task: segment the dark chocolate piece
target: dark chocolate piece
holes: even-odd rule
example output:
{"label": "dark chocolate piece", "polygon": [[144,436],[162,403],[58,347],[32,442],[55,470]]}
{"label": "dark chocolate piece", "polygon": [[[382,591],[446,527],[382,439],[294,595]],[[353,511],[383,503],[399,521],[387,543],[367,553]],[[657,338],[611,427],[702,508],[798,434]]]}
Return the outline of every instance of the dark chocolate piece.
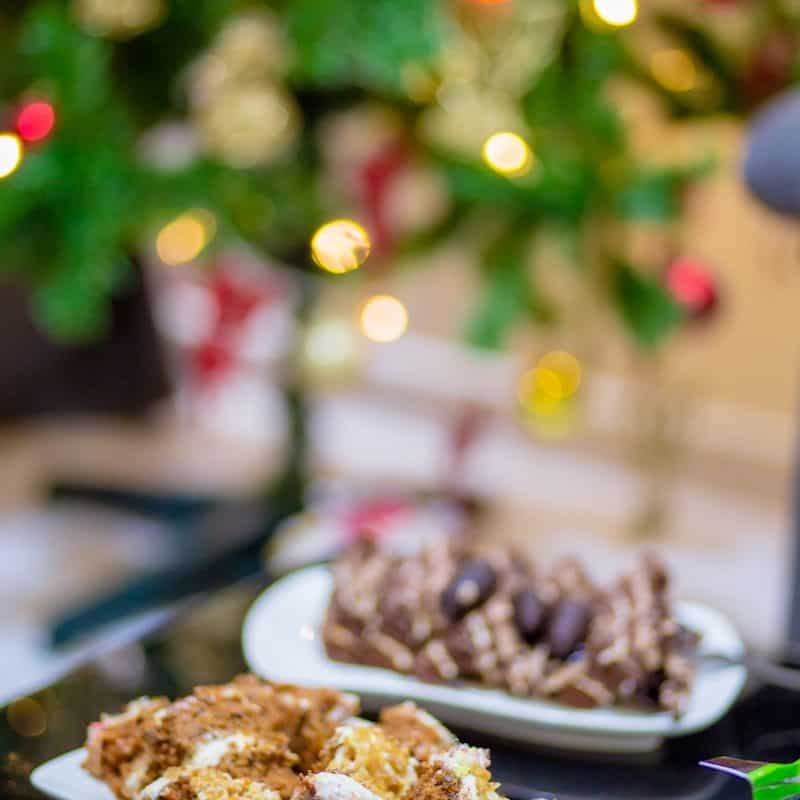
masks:
{"label": "dark chocolate piece", "polygon": [[464,565],[442,594],[441,599],[442,609],[449,619],[454,620],[460,619],[470,611],[482,604],[494,591],[497,581],[496,571],[487,562],[480,560],[471,560]]}
{"label": "dark chocolate piece", "polygon": [[573,652],[578,644],[585,640],[591,616],[591,610],[588,604],[581,601],[565,597],[556,607],[551,614],[546,636],[552,655],[558,658],[563,659]]}
{"label": "dark chocolate piece", "polygon": [[529,643],[535,642],[543,628],[546,616],[546,607],[534,589],[524,589],[516,594],[513,599],[514,621],[521,637]]}

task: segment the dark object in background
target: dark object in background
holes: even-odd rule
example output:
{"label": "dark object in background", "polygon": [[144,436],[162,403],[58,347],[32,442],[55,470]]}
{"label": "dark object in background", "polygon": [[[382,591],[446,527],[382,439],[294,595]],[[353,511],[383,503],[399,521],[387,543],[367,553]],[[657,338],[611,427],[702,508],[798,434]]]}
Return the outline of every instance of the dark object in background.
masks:
{"label": "dark object in background", "polygon": [[131,415],[141,413],[168,391],[169,387],[157,333],[154,327],[141,271],[137,270],[130,286],[113,301],[110,331],[96,341],[80,344],[56,343],[35,325],[29,312],[28,296],[21,285],[8,282],[0,282],[0,317],[3,321],[3,341],[0,351],[0,419],[16,418],[49,414],[104,413]]}
{"label": "dark object in background", "polygon": [[746,182],[755,196],[772,209],[785,215],[800,216],[800,91],[791,91],[780,96],[766,106],[756,119],[752,127],[750,142],[744,164],[744,174]]}

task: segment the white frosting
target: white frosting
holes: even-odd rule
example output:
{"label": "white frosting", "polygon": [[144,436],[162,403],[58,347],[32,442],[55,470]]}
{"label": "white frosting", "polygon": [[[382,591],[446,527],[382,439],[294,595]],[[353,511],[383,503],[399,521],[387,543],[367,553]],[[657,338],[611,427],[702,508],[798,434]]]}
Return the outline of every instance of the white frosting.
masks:
{"label": "white frosting", "polygon": [[164,776],[158,778],[147,786],[136,796],[136,800],[157,800],[163,789],[172,783],[171,779]]}
{"label": "white frosting", "polygon": [[125,786],[129,793],[134,794],[140,790],[144,782],[144,778],[150,766],[150,762],[148,758],[143,755],[133,762],[131,769],[125,779]]}
{"label": "white frosting", "polygon": [[477,784],[475,776],[470,774],[462,779],[459,787],[458,796],[458,800],[480,800]]}
{"label": "white frosting", "polygon": [[196,746],[192,757],[187,761],[187,765],[193,768],[212,767],[217,766],[224,757],[231,751],[241,752],[248,747],[254,745],[254,737],[240,733],[234,733],[223,736],[216,736]]}
{"label": "white frosting", "polygon": [[314,789],[315,800],[381,800],[378,796],[349,776],[337,773],[322,772],[315,775],[311,778]]}
{"label": "white frosting", "polygon": [[104,726],[113,726],[134,718],[143,711],[155,703],[149,696],[143,696],[132,701],[128,704],[123,712],[115,715],[107,714],[103,714],[101,718]]}

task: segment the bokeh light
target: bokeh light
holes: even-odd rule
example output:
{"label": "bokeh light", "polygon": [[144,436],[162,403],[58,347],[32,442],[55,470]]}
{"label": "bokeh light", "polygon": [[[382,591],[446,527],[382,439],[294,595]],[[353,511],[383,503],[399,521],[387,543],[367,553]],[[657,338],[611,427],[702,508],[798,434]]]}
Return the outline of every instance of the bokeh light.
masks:
{"label": "bokeh light", "polygon": [[566,400],[573,396],[580,386],[582,377],[582,368],[577,358],[566,351],[550,351],[539,360],[534,368],[527,371],[521,376],[518,388],[518,398],[521,405],[529,411],[542,411],[550,404]]}
{"label": "bokeh light", "polygon": [[638,0],[593,0],[593,8],[594,12],[601,21],[610,26],[615,27],[623,27],[632,24],[636,19],[638,15]]}
{"label": "bokeh light", "polygon": [[516,177],[527,173],[531,168],[533,157],[530,147],[522,137],[515,133],[506,131],[495,133],[488,137],[483,146],[483,157],[488,166],[495,171],[506,176]]}
{"label": "bokeh light", "polygon": [[12,174],[19,166],[22,160],[24,151],[23,145],[21,140],[16,134],[8,133],[4,133],[0,135],[0,178],[4,178]]}
{"label": "bokeh light", "polygon": [[361,330],[368,339],[381,343],[391,342],[398,339],[406,332],[408,325],[408,313],[404,304],[394,296],[386,294],[380,294],[369,298],[364,305],[360,317]]}
{"label": "bokeh light", "polygon": [[346,369],[353,365],[356,360],[358,352],[358,344],[353,326],[346,319],[338,318],[331,318],[317,321],[310,326],[306,335],[304,349],[306,362],[312,370],[327,373],[337,373]]}
{"label": "bokeh light", "polygon": [[166,11],[165,0],[72,0],[73,11],[77,19],[92,33],[113,38],[125,39],[152,28],[161,21]]}
{"label": "bokeh light", "polygon": [[186,263],[197,257],[215,235],[216,229],[216,221],[212,213],[204,209],[194,209],[181,215],[161,229],[156,239],[156,250],[159,257],[164,263],[173,266]]}
{"label": "bokeh light", "polygon": [[369,255],[371,245],[369,236],[364,227],[354,221],[346,219],[339,219],[324,224],[314,234],[311,241],[311,252],[314,262],[323,269],[335,274],[343,274],[354,270],[363,264]]}
{"label": "bokeh light", "polygon": [[26,697],[13,702],[7,707],[6,715],[9,726],[19,735],[27,737],[34,737],[43,734],[47,728],[47,718],[45,710],[39,702],[32,698]]}
{"label": "bokeh light", "polygon": [[657,51],[650,59],[650,68],[652,75],[659,84],[669,91],[674,92],[686,92],[696,88],[698,80],[698,70],[691,56],[683,50],[676,48],[672,48]]}
{"label": "bokeh light", "polygon": [[19,111],[16,120],[16,129],[22,139],[27,142],[33,142],[40,141],[48,136],[53,130],[55,123],[55,112],[53,107],[50,103],[42,101],[27,103]]}
{"label": "bokeh light", "polygon": [[571,434],[575,427],[576,415],[575,396],[581,384],[582,376],[582,367],[577,358],[566,351],[555,350],[547,353],[540,358],[534,367],[526,371],[520,378],[517,389],[517,396],[521,409],[523,422],[533,433],[546,438],[563,438]]}

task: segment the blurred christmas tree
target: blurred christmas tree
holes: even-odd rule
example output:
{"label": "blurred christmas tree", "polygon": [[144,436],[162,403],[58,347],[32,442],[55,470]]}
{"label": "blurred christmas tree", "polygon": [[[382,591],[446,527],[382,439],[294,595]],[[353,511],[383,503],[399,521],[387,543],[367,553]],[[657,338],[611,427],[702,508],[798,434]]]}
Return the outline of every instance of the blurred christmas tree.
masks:
{"label": "blurred christmas tree", "polygon": [[537,277],[544,265],[529,266],[530,244],[544,230],[568,241],[576,269],[645,347],[659,344],[675,326],[710,309],[716,295],[699,265],[633,264],[621,246],[620,225],[646,221],[675,236],[685,189],[702,171],[699,165],[654,168],[636,159],[608,89],[621,80],[637,81],[665,100],[674,115],[743,114],[791,81],[797,72],[798,3],[788,0],[692,0],[638,4],[636,0],[291,0],[269,3],[215,0],[32,0],[4,5],[0,13],[0,46],[5,54],[0,94],[5,104],[0,139],[0,269],[16,271],[32,284],[35,317],[57,337],[85,337],[102,329],[110,298],[124,283],[136,252],[155,252],[167,265],[187,262],[239,240],[297,267],[336,274],[354,270],[369,256],[368,269],[390,268],[399,255],[430,247],[471,227],[479,230],[484,290],[467,335],[479,347],[501,347],[511,326],[526,319],[545,322],[560,313],[538,290]]}

